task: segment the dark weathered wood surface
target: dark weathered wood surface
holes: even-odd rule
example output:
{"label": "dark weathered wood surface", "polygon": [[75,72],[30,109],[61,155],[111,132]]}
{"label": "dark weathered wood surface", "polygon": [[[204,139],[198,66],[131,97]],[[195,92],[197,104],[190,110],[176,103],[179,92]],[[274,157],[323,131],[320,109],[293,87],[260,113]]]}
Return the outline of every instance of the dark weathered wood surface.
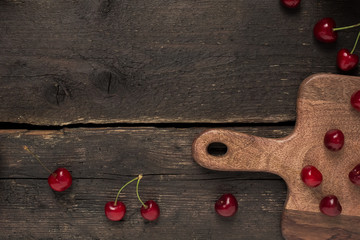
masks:
{"label": "dark weathered wood surface", "polygon": [[143,1],[125,0],[37,1],[29,0],[23,1],[5,0],[0,2],[0,99],[7,104],[0,104],[0,122],[29,123],[39,125],[64,125],[74,123],[154,122],[272,122],[291,121],[295,119],[296,92],[301,81],[312,73],[325,72],[337,72],[335,64],[336,51],[341,47],[352,48],[357,30],[342,32],[336,45],[322,45],[314,41],[312,34],[313,25],[320,19],[329,16],[334,18],[339,26],[349,25],[359,22],[360,4],[359,0],[317,1],[303,1],[299,11],[286,11],[278,1],[248,0],[214,0],[208,1],[186,0],[165,0]]}
{"label": "dark weathered wood surface", "polygon": [[[0,239],[281,239],[280,221],[286,194],[286,185],[278,176],[261,173],[231,173],[206,170],[197,165],[191,157],[191,143],[198,134],[215,123],[219,126],[247,126],[234,130],[265,137],[280,137],[290,133],[296,117],[295,112],[296,95],[300,82],[313,73],[326,72],[338,73],[335,64],[336,51],[342,47],[351,48],[358,30],[350,30],[339,34],[338,43],[330,45],[319,44],[312,38],[312,26],[322,17],[333,17],[339,27],[359,22],[360,4],[359,0],[303,0],[300,10],[290,11],[283,8],[278,1],[252,0],[158,0],[147,1],[127,0],[64,0],[52,1],[30,0],[0,0],[0,127],[5,128],[29,128],[34,130],[0,130]],[[145,223],[137,212],[139,205],[132,189],[127,189],[122,197],[128,206],[128,212],[123,222],[113,223],[106,220],[103,213],[104,203],[113,199],[117,188],[141,171],[146,175],[141,185],[142,196],[158,200],[163,214],[156,223]],[[74,176],[74,185],[66,192],[61,194],[53,193],[46,184],[47,173],[21,148],[26,143],[51,167],[67,166]],[[233,192],[240,202],[239,213],[232,219],[220,219],[213,211],[213,203],[224,192]],[[115,128],[99,128],[106,125],[71,125],[88,123],[106,124]],[[123,128],[124,124],[141,123],[134,128]],[[70,129],[62,129],[58,126],[70,125]],[[32,125],[15,125],[24,122]],[[360,75],[356,70],[350,74]]]}
{"label": "dark weathered wood surface", "polygon": [[[266,239],[270,236],[277,239],[281,239],[280,221],[286,194],[286,185],[278,176],[262,173],[235,173],[210,171],[199,166],[191,157],[191,145],[194,138],[205,129],[191,128],[187,129],[129,128],[106,128],[102,129],[68,129],[56,131],[38,131],[6,130],[0,131],[0,177],[0,239],[181,239]],[[161,211],[161,217],[154,223],[145,222],[141,217],[139,211],[140,204],[136,198],[135,185],[128,186],[119,198],[127,204],[128,210],[123,221],[114,223],[107,220],[103,210],[105,203],[114,199],[119,188],[130,179],[140,173],[145,174],[140,186],[141,196],[145,199],[153,199],[158,201]],[[51,169],[62,166],[67,167],[74,177],[73,187],[62,193],[54,193],[47,184],[48,173],[21,147],[26,144],[31,150],[35,151],[47,166]],[[221,219],[213,209],[215,201],[225,192],[232,192],[238,199],[240,208],[235,217],[230,219]],[[262,136],[284,136],[290,132],[292,128],[239,128],[235,130]]]}

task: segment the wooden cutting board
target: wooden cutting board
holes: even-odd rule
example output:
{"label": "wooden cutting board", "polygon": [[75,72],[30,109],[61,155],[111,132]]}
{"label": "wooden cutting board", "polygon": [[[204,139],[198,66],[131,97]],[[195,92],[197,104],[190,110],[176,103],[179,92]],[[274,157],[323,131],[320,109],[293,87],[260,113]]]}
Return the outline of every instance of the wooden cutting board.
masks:
{"label": "wooden cutting board", "polygon": [[[360,239],[360,187],[353,184],[348,177],[349,172],[360,162],[360,113],[353,109],[350,103],[351,95],[356,91],[360,90],[360,77],[325,74],[316,74],[304,80],[299,89],[297,104],[297,119],[295,128],[292,134],[284,138],[276,139],[264,138],[221,129],[216,129],[205,131],[194,141],[192,149],[193,157],[197,163],[206,168],[221,171],[253,171],[270,172],[278,175],[283,178],[289,188],[282,218],[282,235],[287,239]],[[334,218],[320,213],[319,204],[323,197],[330,194],[337,196],[342,206],[342,213]],[[325,133],[331,129],[339,129],[345,134],[345,143],[343,148],[337,152],[329,151],[324,145],[323,141]],[[323,180],[320,186],[313,188],[306,186],[302,181],[300,175],[302,168],[307,165],[314,165],[323,174]],[[222,143],[226,145],[228,151],[220,156],[211,155],[207,150],[210,143]]]}

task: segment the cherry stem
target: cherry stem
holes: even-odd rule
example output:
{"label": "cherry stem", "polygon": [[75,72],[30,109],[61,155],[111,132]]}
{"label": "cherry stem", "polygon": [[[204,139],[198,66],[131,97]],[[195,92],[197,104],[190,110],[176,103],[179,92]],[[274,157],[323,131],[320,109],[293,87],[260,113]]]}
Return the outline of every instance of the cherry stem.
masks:
{"label": "cherry stem", "polygon": [[117,204],[118,198],[122,190],[128,185],[139,178],[140,177],[137,177],[133,179],[128,182],[120,188],[118,192],[115,200],[114,205],[115,207]]}
{"label": "cherry stem", "polygon": [[43,163],[36,154],[31,151],[27,146],[22,147],[24,148],[24,150],[28,151],[34,158],[38,160],[38,161],[42,166],[42,167],[46,170],[51,174],[55,176],[56,176],[56,174],[50,171]]}
{"label": "cherry stem", "polygon": [[356,39],[355,44],[354,43],[353,49],[352,49],[350,54],[353,54],[354,50],[355,51],[360,35],[360,30],[359,32]]}
{"label": "cherry stem", "polygon": [[144,203],[141,199],[139,195],[138,189],[139,187],[139,183],[141,179],[141,178],[144,176],[140,175],[139,174],[138,179],[136,187],[136,193],[139,200],[144,208],[147,209],[148,207],[148,206],[144,204]]}
{"label": "cherry stem", "polygon": [[349,29],[356,27],[359,27],[360,25],[360,23],[358,23],[356,24],[344,27],[333,28],[333,31],[338,31],[342,30]]}

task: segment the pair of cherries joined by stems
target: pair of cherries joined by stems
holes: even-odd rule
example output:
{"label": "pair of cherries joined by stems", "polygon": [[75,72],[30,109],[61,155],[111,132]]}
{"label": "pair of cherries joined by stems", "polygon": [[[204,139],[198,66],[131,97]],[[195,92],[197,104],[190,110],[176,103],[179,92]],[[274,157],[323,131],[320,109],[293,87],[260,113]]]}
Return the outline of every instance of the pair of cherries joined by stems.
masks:
{"label": "pair of cherries joined by stems", "polygon": [[[344,27],[335,28],[335,21],[331,18],[324,18],[315,24],[313,31],[315,38],[321,42],[326,43],[332,43],[336,41],[338,36],[337,32],[343,30],[358,27],[360,26],[360,23]],[[360,32],[359,32],[356,39],[355,43],[351,51],[345,48],[340,49],[337,54],[336,63],[337,63],[337,67],[343,71],[349,71],[355,68],[358,64],[359,60],[359,56],[354,53],[360,36]],[[281,0],[281,3],[286,7],[292,9],[298,8],[300,4],[301,0]]]}
{"label": "pair of cherries joined by stems", "polygon": [[137,180],[136,190],[136,194],[139,201],[141,202],[142,206],[140,210],[140,212],[143,218],[150,221],[154,221],[155,220],[159,217],[160,213],[160,209],[158,205],[155,201],[151,200],[149,200],[144,203],[140,198],[138,188],[139,190],[139,183],[143,176],[140,174],[139,176],[131,180],[122,186],[119,190],[117,195],[115,199],[115,201],[111,201],[106,203],[104,208],[106,217],[110,220],[113,221],[120,221],[125,215],[126,211],[126,207],[124,203],[120,201],[118,201],[118,198],[122,190],[128,185],[133,182]]}
{"label": "pair of cherries joined by stems", "polygon": [[[331,18],[324,18],[315,24],[313,31],[315,38],[319,41],[325,43],[334,43],[337,39],[338,35],[337,32],[342,30],[349,29],[357,27],[360,27],[360,23],[344,27],[335,28],[335,21]],[[360,31],[359,31],[353,47],[351,51],[345,48],[340,49],[337,54],[337,67],[343,71],[349,71],[353,69],[358,65],[359,59],[358,55],[354,54],[360,35]]]}
{"label": "pair of cherries joined by stems", "polygon": [[[341,150],[344,144],[344,135],[342,131],[338,129],[334,129],[327,131],[324,137],[324,143],[325,147],[331,151],[337,151]],[[307,165],[302,169],[301,174],[301,178],[304,183],[309,187],[314,188],[320,185],[323,179],[321,172],[315,167],[311,165]],[[340,214],[342,210],[342,207],[338,199],[335,195],[328,195],[321,200],[319,206],[321,212],[326,215],[331,216],[336,216]],[[354,184],[360,186],[360,164],[358,164],[349,172],[348,176],[350,181]],[[351,99],[351,104],[354,109],[360,112],[360,90],[352,94]]]}

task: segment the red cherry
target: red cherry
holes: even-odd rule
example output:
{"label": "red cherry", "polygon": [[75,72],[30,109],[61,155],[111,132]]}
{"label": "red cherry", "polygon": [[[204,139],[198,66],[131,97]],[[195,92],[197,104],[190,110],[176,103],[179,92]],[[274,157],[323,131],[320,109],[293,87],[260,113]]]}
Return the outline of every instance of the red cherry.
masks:
{"label": "red cherry", "polygon": [[333,129],[326,132],[324,139],[324,143],[327,148],[332,151],[338,151],[343,147],[344,143],[344,135],[341,130],[335,129]]}
{"label": "red cherry", "polygon": [[67,189],[71,186],[72,182],[72,177],[68,170],[64,168],[57,168],[53,173],[49,175],[48,179],[48,183],[52,189],[59,192],[63,191]]}
{"label": "red cherry", "polygon": [[301,174],[302,181],[308,186],[311,187],[316,187],[320,185],[322,181],[322,175],[320,171],[315,167],[310,165],[307,165],[302,169]]}
{"label": "red cherry", "polygon": [[360,186],[360,164],[359,164],[353,168],[349,173],[349,178],[351,182],[355,184]]}
{"label": "red cherry", "polygon": [[238,203],[236,199],[232,194],[228,193],[223,195],[216,201],[215,206],[215,211],[220,215],[225,217],[229,217],[234,215],[237,212],[238,208]]}
{"label": "red cherry", "polygon": [[281,0],[282,3],[285,7],[290,8],[295,8],[299,6],[301,1],[302,0]]}
{"label": "red cherry", "polygon": [[111,202],[107,202],[105,206],[105,214],[108,219],[112,221],[120,221],[124,216],[126,212],[126,207],[124,203],[119,201],[118,201],[116,205],[115,204],[112,200]]}
{"label": "red cherry", "polygon": [[358,111],[360,111],[360,90],[357,90],[359,91],[353,93],[351,97],[351,103],[352,107]]}
{"label": "red cherry", "polygon": [[142,206],[140,210],[142,217],[147,220],[152,221],[156,220],[159,216],[160,215],[160,211],[159,207],[155,201],[152,200],[146,201],[144,204],[139,195],[139,185],[140,181],[142,178],[143,177],[141,173],[138,177],[138,179],[136,187],[136,193],[139,201],[141,202]]}
{"label": "red cherry", "polygon": [[335,21],[331,18],[324,18],[315,24],[313,31],[315,37],[318,41],[326,43],[331,43],[336,41],[337,37],[337,32],[333,31],[333,30],[335,27]]}
{"label": "red cherry", "polygon": [[319,207],[321,212],[326,215],[331,216],[336,216],[340,214],[342,210],[342,208],[336,196],[332,195],[328,195],[321,200]]}
{"label": "red cherry", "polygon": [[143,218],[147,220],[152,221],[156,220],[159,216],[160,215],[160,211],[159,207],[155,201],[151,200],[144,202],[145,206],[146,204],[146,208],[143,206],[142,206],[140,211]]}
{"label": "red cherry", "polygon": [[23,146],[24,150],[28,151],[42,166],[45,170],[47,170],[50,174],[48,178],[48,183],[51,188],[56,191],[60,192],[65,190],[71,186],[72,182],[72,177],[68,170],[64,168],[59,168],[52,172],[46,167],[36,154],[31,151],[27,146]]}
{"label": "red cherry", "polygon": [[121,192],[126,186],[135,181],[139,179],[139,177],[137,177],[129,181],[120,188],[115,199],[115,201],[107,202],[105,206],[105,214],[108,219],[112,221],[120,221],[124,216],[126,212],[126,207],[124,203],[119,201],[118,200],[119,196]]}
{"label": "red cherry", "polygon": [[355,54],[351,54],[347,49],[342,49],[338,51],[337,58],[337,66],[343,71],[348,71],[356,67],[359,61],[359,57]]}

